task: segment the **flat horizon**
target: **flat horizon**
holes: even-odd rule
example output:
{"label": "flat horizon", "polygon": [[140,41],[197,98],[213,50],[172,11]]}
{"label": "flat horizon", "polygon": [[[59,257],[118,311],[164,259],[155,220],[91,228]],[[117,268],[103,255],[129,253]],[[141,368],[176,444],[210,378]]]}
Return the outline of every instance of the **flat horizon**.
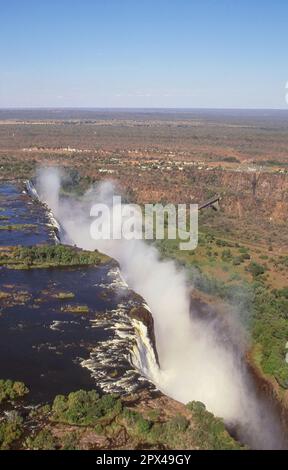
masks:
{"label": "flat horizon", "polygon": [[223,110],[240,111],[281,111],[288,112],[288,108],[266,107],[207,107],[209,106],[197,107],[136,107],[130,106],[116,107],[112,107],[78,106],[13,106],[0,107],[0,111],[13,110],[99,110],[103,111],[108,110],[122,110],[126,111],[135,110],[160,110],[167,111],[171,110],[176,111],[183,111],[181,110],[190,111],[198,111],[204,110],[219,111]]}

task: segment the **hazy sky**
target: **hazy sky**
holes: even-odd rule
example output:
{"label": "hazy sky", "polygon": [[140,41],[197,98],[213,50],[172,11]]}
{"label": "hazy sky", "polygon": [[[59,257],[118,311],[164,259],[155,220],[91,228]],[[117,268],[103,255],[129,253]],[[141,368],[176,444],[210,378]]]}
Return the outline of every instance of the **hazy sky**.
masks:
{"label": "hazy sky", "polygon": [[60,107],[64,106],[97,107],[262,107],[287,108],[285,86],[288,80],[288,0],[76,0],[0,0],[0,107],[27,106]]}

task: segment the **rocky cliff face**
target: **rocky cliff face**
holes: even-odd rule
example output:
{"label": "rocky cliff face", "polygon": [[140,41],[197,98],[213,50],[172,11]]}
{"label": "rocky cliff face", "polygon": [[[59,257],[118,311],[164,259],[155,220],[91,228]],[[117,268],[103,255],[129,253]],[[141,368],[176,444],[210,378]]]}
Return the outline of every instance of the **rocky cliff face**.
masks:
{"label": "rocky cliff face", "polygon": [[228,213],[237,213],[238,217],[244,217],[247,212],[251,213],[260,211],[263,216],[270,220],[282,223],[286,220],[285,214],[288,209],[288,176],[283,174],[234,172],[220,171],[214,173],[212,182],[208,180],[202,172],[200,179],[203,184],[211,188],[215,187],[222,196],[222,206],[224,211]]}
{"label": "rocky cliff face", "polygon": [[246,172],[222,170],[199,170],[194,168],[185,171],[184,174],[172,176],[182,184],[175,185],[172,192],[169,182],[162,178],[154,178],[157,182],[157,186],[149,178],[145,178],[145,182],[139,183],[139,187],[138,202],[146,202],[166,200],[170,202],[181,203],[202,202],[216,193],[220,194],[222,198],[221,208],[227,213],[235,213],[240,217],[245,216],[246,212],[260,211],[266,217],[281,223],[286,222],[286,215],[288,208],[288,175],[265,172]]}
{"label": "rocky cliff face", "polygon": [[[212,223],[215,228],[220,231],[242,232],[241,237],[252,239],[255,233],[259,240],[265,239],[269,245],[269,238],[278,241],[278,245],[285,245],[285,240],[288,235],[288,229],[286,224],[288,209],[288,175],[283,173],[243,171],[217,169],[210,167],[201,169],[189,167],[180,171],[174,169],[169,172],[163,172],[157,170],[145,173],[145,175],[135,174],[133,180],[133,192],[132,199],[138,203],[172,203],[176,204],[183,203],[202,203],[216,194],[220,194],[220,217],[211,217],[211,211],[202,211],[208,215],[207,219],[208,225]],[[121,181],[123,187],[128,189],[129,181]]]}

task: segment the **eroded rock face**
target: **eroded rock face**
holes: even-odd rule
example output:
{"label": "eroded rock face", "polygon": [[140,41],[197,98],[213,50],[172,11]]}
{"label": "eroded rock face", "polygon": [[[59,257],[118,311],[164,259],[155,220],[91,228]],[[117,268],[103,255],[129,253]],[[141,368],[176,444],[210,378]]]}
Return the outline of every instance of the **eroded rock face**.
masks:
{"label": "eroded rock face", "polygon": [[[156,201],[166,201],[170,203],[202,203],[213,194],[221,194],[221,212],[229,216],[237,216],[244,220],[247,218],[252,221],[259,216],[268,223],[285,224],[288,207],[288,174],[277,174],[266,171],[253,172],[243,171],[233,171],[217,169],[201,169],[189,168],[177,175],[177,188],[174,181],[173,192],[171,187],[161,176],[157,177],[157,173],[152,175],[147,175],[143,181],[137,174],[133,178],[133,187],[135,195],[135,203],[152,203]],[[128,183],[124,179],[120,183],[126,188]]]}

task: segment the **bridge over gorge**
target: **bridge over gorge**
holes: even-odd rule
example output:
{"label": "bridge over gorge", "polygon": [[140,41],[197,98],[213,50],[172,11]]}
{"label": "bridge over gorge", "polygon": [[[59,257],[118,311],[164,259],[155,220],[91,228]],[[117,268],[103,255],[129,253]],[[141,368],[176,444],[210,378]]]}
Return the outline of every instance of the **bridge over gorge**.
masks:
{"label": "bridge over gorge", "polygon": [[215,196],[206,201],[198,206],[198,209],[199,211],[206,208],[211,207],[216,211],[220,210],[220,204],[219,206],[220,199],[220,195],[215,195]]}

